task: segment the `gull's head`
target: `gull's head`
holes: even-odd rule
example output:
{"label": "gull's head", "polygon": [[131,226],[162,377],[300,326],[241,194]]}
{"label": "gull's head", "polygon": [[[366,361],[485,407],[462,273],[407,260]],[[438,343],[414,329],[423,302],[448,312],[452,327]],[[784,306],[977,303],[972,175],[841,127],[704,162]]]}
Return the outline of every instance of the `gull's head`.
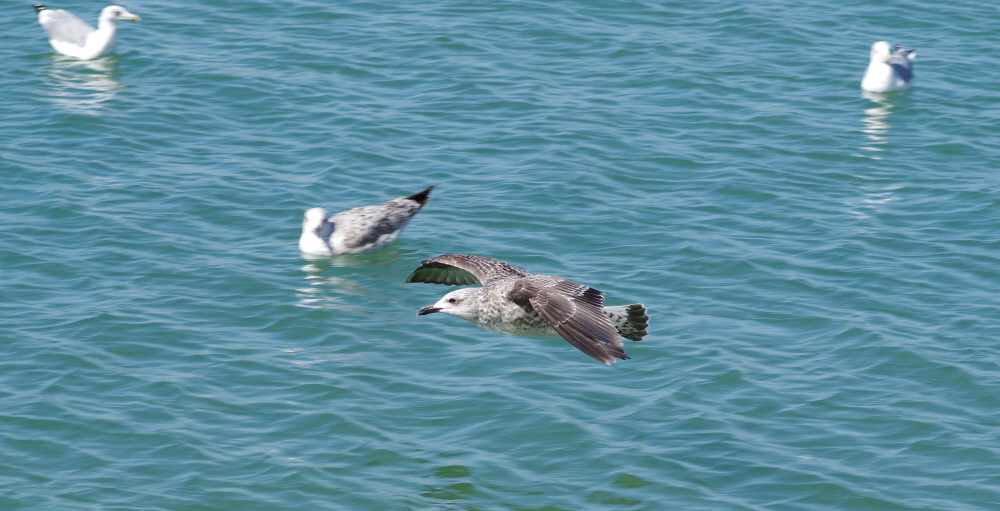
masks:
{"label": "gull's head", "polygon": [[892,47],[889,42],[884,41],[880,41],[873,44],[870,51],[870,55],[871,61],[875,62],[875,61],[887,63],[892,57]]}
{"label": "gull's head", "polygon": [[332,233],[334,228],[333,223],[328,220],[328,212],[322,208],[317,207],[309,209],[305,212],[303,220],[303,229],[299,241],[299,248],[304,254],[326,256],[332,255],[333,251],[328,242],[329,238]]}
{"label": "gull's head", "polygon": [[123,20],[140,21],[140,17],[131,13],[121,6],[113,5],[104,8],[98,20],[105,20],[115,22]]}
{"label": "gull's head", "polygon": [[309,209],[305,212],[303,220],[303,231],[313,231],[318,233],[327,222],[328,217],[328,213],[324,208],[317,207]]}
{"label": "gull's head", "polygon": [[425,315],[438,312],[447,314],[462,318],[473,322],[478,315],[478,297],[482,289],[478,287],[459,289],[451,292],[442,297],[439,301],[432,305],[421,307],[418,312],[418,315]]}

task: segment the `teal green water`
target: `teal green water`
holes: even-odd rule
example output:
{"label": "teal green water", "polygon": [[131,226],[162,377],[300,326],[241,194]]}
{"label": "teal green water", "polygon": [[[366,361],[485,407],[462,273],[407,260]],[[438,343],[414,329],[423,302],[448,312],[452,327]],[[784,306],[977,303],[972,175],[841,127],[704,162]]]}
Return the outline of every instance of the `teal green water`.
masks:
{"label": "teal green water", "polygon": [[[28,4],[5,1],[0,106],[0,509],[9,510],[896,510],[995,510],[1000,499],[1000,187],[1000,11],[989,2],[761,2],[753,5],[687,2],[169,2],[154,0],[125,5],[144,21],[122,25],[117,55],[84,64],[52,54]],[[632,359],[605,368],[558,338],[521,338],[489,333],[453,317],[414,315],[449,288],[403,282],[421,259],[450,252],[481,254],[598,287],[612,304],[645,303],[652,319],[647,340],[625,346]],[[374,253],[309,261],[295,248],[303,210],[317,205],[336,211],[410,194],[437,183],[433,200],[392,246]],[[905,93],[864,97],[858,87],[872,42],[883,39],[917,49],[917,87]],[[69,0],[56,4],[92,20],[101,5]]]}

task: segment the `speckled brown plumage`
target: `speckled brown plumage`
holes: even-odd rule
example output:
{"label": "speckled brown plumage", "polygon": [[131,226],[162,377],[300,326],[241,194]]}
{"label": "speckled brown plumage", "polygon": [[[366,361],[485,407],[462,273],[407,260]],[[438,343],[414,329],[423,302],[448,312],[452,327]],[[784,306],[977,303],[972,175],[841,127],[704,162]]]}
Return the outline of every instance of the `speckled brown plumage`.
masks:
{"label": "speckled brown plumage", "polygon": [[380,204],[355,208],[341,212],[327,218],[328,213],[323,208],[312,208],[306,212],[299,247],[303,253],[313,255],[330,255],[366,252],[380,248],[394,241],[411,218],[430,200],[429,194],[434,187],[433,185],[418,193],[407,197],[402,197]]}
{"label": "speckled brown plumage", "polygon": [[640,304],[604,308],[602,293],[596,289],[557,276],[535,275],[498,260],[475,255],[449,254],[422,261],[406,281],[455,285],[467,285],[481,283],[483,287],[462,289],[449,293],[435,304],[421,308],[419,315],[440,312],[463,318],[486,330],[518,336],[561,336],[589,356],[605,364],[611,364],[615,358],[628,359],[623,349],[622,336],[638,342],[645,335],[649,317],[645,315],[646,309]]}

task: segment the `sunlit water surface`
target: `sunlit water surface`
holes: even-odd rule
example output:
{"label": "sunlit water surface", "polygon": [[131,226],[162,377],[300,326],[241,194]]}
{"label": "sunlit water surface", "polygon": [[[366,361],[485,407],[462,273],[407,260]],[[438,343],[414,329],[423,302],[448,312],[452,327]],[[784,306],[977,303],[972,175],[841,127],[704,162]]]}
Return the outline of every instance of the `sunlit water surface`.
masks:
{"label": "sunlit water surface", "polygon": [[[52,54],[28,4],[6,2],[0,101],[0,293],[0,508],[23,510],[780,510],[995,510],[1000,498],[1000,113],[1000,13],[991,3],[759,2],[746,5],[690,2],[152,2],[127,4],[143,21],[121,24],[118,55],[83,63]],[[560,339],[503,337],[446,315],[415,316],[449,289],[403,281],[421,259],[452,252],[493,256],[537,273],[560,275],[602,289],[609,304],[645,303],[653,320],[646,341],[625,346],[632,359],[605,368]],[[367,254],[306,261],[295,249],[303,210],[318,205],[335,211],[415,193],[432,183],[435,197],[391,248]],[[917,49],[917,87],[903,94],[863,95],[858,87],[872,42],[883,39]],[[100,5],[68,0],[57,4],[93,21]]]}

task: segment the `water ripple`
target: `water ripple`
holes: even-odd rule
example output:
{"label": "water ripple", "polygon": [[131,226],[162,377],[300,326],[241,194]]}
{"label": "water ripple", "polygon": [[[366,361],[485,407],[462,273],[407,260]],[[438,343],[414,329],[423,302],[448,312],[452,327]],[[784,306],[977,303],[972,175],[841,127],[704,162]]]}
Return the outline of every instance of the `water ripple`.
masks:
{"label": "water ripple", "polygon": [[[4,170],[0,265],[4,268],[0,394],[0,478],[10,490],[0,497],[3,509],[601,509],[993,509],[997,453],[998,213],[996,56],[977,51],[977,74],[968,74],[968,40],[985,49],[998,42],[989,5],[837,5],[819,9],[781,0],[751,5],[529,2],[324,3],[301,0],[279,4],[255,1],[192,5],[153,1],[136,9],[144,21],[123,28],[115,56],[82,63],[52,55],[28,10],[23,32],[0,34],[11,54],[3,80],[0,162]],[[647,339],[626,347],[633,359],[606,369],[558,338],[520,338],[487,333],[453,317],[415,317],[415,311],[446,293],[445,287],[402,283],[420,259],[447,252],[477,253],[596,286],[615,304],[644,302],[653,320]],[[294,248],[305,207],[341,210],[409,194],[436,183],[435,198],[394,245],[376,253],[304,261]],[[904,94],[866,95],[857,90],[870,43],[875,36],[919,48],[918,86]]]}

